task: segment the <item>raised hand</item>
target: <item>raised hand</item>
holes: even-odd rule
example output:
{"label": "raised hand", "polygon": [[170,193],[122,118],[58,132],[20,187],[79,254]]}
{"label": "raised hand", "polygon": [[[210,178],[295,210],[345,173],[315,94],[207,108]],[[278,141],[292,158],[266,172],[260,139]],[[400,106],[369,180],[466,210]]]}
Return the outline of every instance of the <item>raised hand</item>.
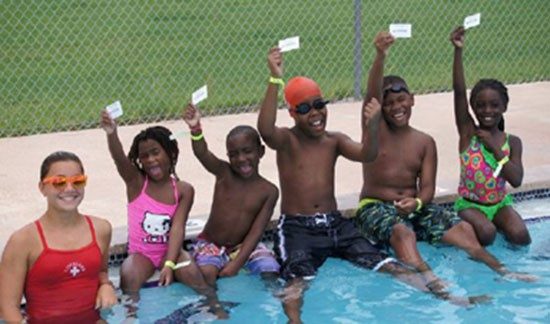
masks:
{"label": "raised hand", "polygon": [[110,116],[106,109],[103,109],[101,112],[100,124],[101,126],[105,131],[108,135],[112,134],[116,129],[117,126],[116,123]]}
{"label": "raised hand", "polygon": [[280,78],[283,76],[283,59],[282,54],[279,48],[278,47],[274,47],[269,50],[268,57],[268,66],[273,77]]}
{"label": "raised hand", "polygon": [[386,55],[388,51],[390,46],[394,43],[395,39],[389,32],[385,31],[381,31],[376,35],[374,40],[373,42],[378,52],[382,54]]}
{"label": "raised hand", "polygon": [[373,97],[364,107],[363,111],[364,125],[369,125],[369,123],[376,123],[379,121],[381,113],[381,106],[377,99]]}
{"label": "raised hand", "polygon": [[465,31],[464,27],[460,26],[453,30],[453,31],[450,36],[450,40],[455,47],[458,48],[463,48],[465,39]]}
{"label": "raised hand", "polygon": [[200,124],[200,120],[201,116],[200,111],[191,103],[189,103],[183,113],[183,118],[184,120],[191,129],[196,127]]}

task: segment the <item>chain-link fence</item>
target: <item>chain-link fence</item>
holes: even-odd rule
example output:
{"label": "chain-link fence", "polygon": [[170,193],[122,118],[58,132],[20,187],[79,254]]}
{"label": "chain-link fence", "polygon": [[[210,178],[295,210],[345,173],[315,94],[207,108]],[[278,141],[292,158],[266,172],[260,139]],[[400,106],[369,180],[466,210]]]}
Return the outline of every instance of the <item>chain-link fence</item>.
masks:
{"label": "chain-link fence", "polygon": [[400,39],[392,48],[386,71],[404,76],[417,93],[450,90],[451,49],[448,34],[470,14],[481,12],[481,25],[468,32],[465,66],[469,85],[481,77],[495,77],[509,84],[550,79],[550,47],[549,34],[550,0],[501,1],[411,0],[407,1],[315,0],[302,1],[240,0],[0,0],[0,137],[97,127],[100,109],[119,99],[125,112],[118,122],[125,124],[177,118],[192,92],[207,83],[210,97],[199,106],[207,114],[238,113],[257,109],[264,93],[268,74],[266,55],[269,48],[285,37],[300,36],[301,49],[285,53],[285,78],[301,74],[317,79],[329,100],[360,98],[366,75],[374,53],[372,39],[378,30],[388,29],[389,23],[412,23],[412,39]]}

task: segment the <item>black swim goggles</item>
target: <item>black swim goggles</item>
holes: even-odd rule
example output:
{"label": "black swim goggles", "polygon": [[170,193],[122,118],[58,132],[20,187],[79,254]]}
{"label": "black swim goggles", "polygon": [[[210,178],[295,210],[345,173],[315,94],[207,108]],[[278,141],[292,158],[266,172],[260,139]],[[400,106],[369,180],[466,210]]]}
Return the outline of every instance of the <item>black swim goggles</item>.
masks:
{"label": "black swim goggles", "polygon": [[394,84],[392,84],[384,89],[383,92],[383,97],[385,98],[388,94],[390,92],[395,93],[404,92],[409,93],[409,91],[406,85],[398,83]]}
{"label": "black swim goggles", "polygon": [[298,104],[294,110],[297,114],[304,115],[310,112],[312,108],[317,109],[315,110],[320,110],[326,107],[326,104],[330,102],[320,99],[316,99],[310,104],[306,102]]}

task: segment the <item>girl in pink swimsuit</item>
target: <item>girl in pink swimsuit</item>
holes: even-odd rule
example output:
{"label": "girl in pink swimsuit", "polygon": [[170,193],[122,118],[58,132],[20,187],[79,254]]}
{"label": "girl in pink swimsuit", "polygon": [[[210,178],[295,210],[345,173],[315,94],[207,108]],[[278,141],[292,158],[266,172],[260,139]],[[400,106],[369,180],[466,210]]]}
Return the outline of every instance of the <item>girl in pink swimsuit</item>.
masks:
{"label": "girl in pink swimsuit", "polygon": [[515,187],[520,186],[523,178],[522,153],[522,143],[518,137],[505,132],[503,115],[507,108],[509,99],[507,89],[501,82],[493,79],[481,79],[471,91],[470,104],[474,117],[469,113],[462,59],[462,53],[465,37],[464,27],[458,27],[451,35],[451,41],[455,49],[454,53],[453,80],[455,115],[456,123],[459,134],[459,148],[461,164],[461,172],[459,190],[460,197],[455,204],[459,216],[473,225],[480,243],[487,246],[494,241],[497,230],[501,231],[507,240],[517,245],[526,245],[532,242],[528,231],[521,217],[513,208],[511,198],[506,192],[506,182]]}
{"label": "girl in pink swimsuit", "polygon": [[[182,248],[185,235],[185,226],[194,196],[194,189],[189,183],[179,180],[175,172],[179,151],[176,140],[170,139],[171,132],[163,126],[148,127],[135,136],[127,157],[117,134],[116,123],[104,109],[101,114],[101,124],[106,132],[109,150],[119,173],[126,185],[128,205],[128,255],[121,267],[121,288],[125,294],[129,295],[131,302],[137,302],[139,298],[139,289],[154,273],[156,269],[160,270],[159,285],[169,285],[174,279],[192,285],[193,277],[183,274],[177,269],[176,264],[189,261],[190,257]],[[134,310],[131,304],[130,312]]]}

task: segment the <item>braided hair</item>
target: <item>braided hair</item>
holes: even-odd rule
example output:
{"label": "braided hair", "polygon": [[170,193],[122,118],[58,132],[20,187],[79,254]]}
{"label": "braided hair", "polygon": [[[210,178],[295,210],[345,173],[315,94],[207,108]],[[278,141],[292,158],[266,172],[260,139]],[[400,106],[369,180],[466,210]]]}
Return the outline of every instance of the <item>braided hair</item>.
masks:
{"label": "braided hair", "polygon": [[[499,95],[506,110],[509,100],[508,92],[506,86],[501,82],[495,79],[480,79],[475,85],[471,91],[470,96],[470,106],[473,107],[476,99],[478,95],[482,90],[489,89],[496,91]],[[498,128],[499,130],[504,131],[504,117],[502,117],[499,123]]]}
{"label": "braided hair", "polygon": [[139,160],[139,144],[144,141],[149,140],[153,140],[159,143],[169,157],[171,162],[170,168],[170,172],[178,181],[179,179],[175,171],[175,167],[177,163],[179,152],[177,141],[175,139],[171,140],[170,137],[172,134],[170,130],[162,126],[152,126],[143,130],[135,136],[129,152],[128,157],[133,165],[143,174],[146,174]]}

